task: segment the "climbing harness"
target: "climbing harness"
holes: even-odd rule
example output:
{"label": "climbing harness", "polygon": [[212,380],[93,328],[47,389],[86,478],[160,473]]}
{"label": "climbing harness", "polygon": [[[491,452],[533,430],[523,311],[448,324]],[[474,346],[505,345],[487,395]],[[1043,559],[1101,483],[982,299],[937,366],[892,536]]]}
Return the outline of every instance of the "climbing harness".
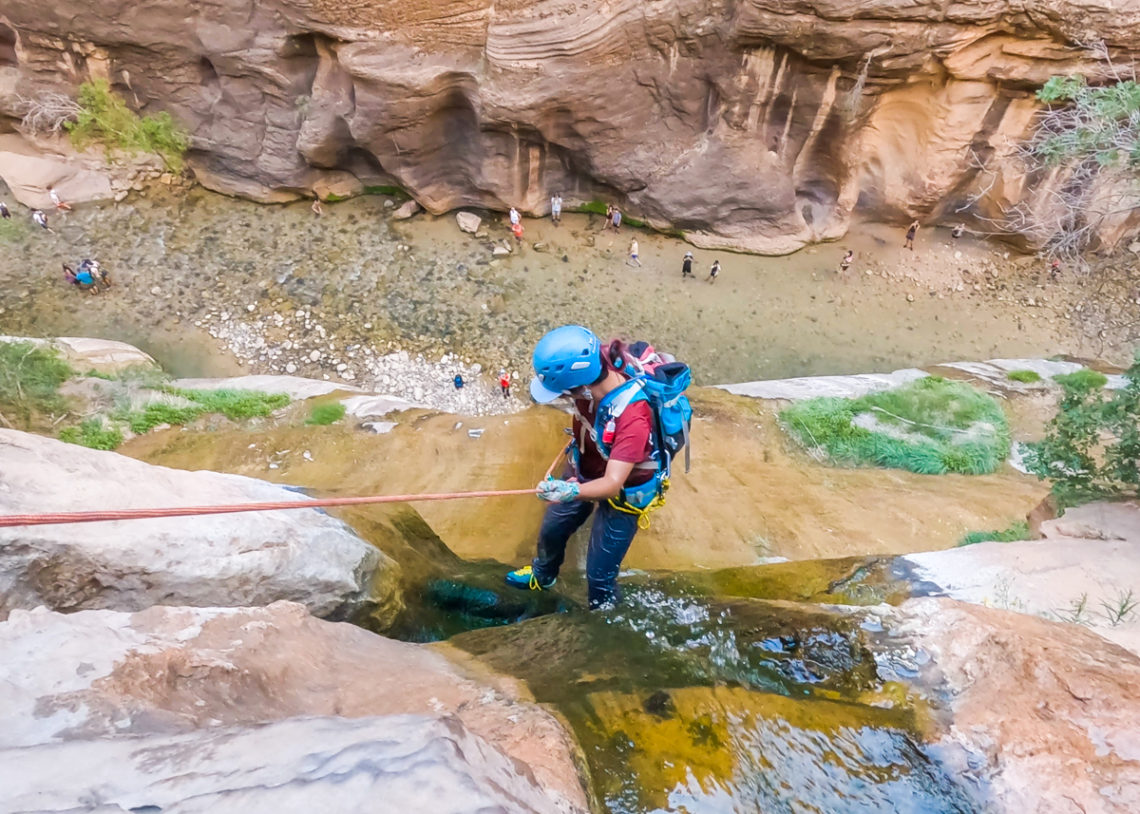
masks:
{"label": "climbing harness", "polygon": [[[631,503],[627,502],[625,492],[630,490],[623,490],[623,494],[616,498],[610,498],[607,502],[612,508],[625,513],[636,515],[638,519],[638,528],[644,530],[650,528],[650,520],[649,513],[665,505],[666,501],[666,492],[669,487],[669,480],[667,476],[649,481],[644,486],[655,486],[651,500],[648,504],[640,508]],[[631,487],[628,489],[636,489],[639,487]]]}

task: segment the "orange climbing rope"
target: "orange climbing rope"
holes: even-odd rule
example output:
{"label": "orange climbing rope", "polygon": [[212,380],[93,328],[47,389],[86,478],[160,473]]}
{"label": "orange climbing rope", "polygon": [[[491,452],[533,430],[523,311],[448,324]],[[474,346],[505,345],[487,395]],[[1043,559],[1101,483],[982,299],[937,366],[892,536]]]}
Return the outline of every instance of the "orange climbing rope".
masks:
{"label": "orange climbing rope", "polygon": [[[176,507],[34,514],[0,515],[0,528],[9,527],[174,517],[276,510],[306,509],[341,506],[449,500],[534,495],[535,488],[525,489],[371,496],[311,499],[306,501],[285,501],[206,506]],[[558,455],[547,470],[546,477],[550,475],[569,447],[567,446]]]}
{"label": "orange climbing rope", "polygon": [[206,506],[30,514],[0,516],[0,527],[10,527],[155,518],[277,510],[304,509],[339,506],[499,497],[535,494],[535,489],[473,491],[469,492],[372,496],[315,499],[306,501],[269,502]]}

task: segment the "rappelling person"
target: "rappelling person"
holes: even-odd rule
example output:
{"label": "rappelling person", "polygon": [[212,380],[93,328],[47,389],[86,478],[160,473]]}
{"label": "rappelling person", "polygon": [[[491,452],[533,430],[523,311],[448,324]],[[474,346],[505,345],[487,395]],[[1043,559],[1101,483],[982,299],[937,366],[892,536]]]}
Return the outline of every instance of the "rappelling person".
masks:
{"label": "rappelling person", "polygon": [[555,584],[570,536],[591,516],[595,517],[589,540],[586,568],[589,608],[610,607],[619,600],[617,577],[623,559],[639,527],[648,526],[648,512],[663,504],[674,454],[687,445],[691,408],[683,393],[691,378],[689,367],[641,342],[630,345],[615,340],[604,347],[596,335],[582,326],[568,325],[549,332],[538,343],[532,356],[536,374],[529,391],[537,403],[548,403],[564,395],[572,399],[574,409],[573,434],[567,466],[559,479],[546,479],[536,486],[537,497],[552,504],[545,512],[537,544],[537,553],[531,564],[506,574],[506,584],[522,589],[545,590]]}

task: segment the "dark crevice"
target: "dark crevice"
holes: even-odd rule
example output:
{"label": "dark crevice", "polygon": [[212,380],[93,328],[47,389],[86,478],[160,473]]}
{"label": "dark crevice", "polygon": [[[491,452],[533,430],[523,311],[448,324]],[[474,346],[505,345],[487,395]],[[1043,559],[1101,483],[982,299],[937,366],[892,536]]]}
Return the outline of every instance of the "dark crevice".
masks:
{"label": "dark crevice", "polygon": [[0,24],[0,67],[18,67],[18,60],[16,47],[17,39],[15,31],[7,25]]}

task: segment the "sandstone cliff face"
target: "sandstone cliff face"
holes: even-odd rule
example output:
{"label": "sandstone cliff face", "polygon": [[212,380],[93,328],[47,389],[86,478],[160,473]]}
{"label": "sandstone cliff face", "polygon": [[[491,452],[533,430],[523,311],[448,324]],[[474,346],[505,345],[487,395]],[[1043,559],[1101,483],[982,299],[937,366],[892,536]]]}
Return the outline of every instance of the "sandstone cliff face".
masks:
{"label": "sandstone cliff face", "polygon": [[[364,185],[399,183],[433,213],[467,204],[544,214],[551,191],[563,190],[569,202],[602,198],[619,202],[656,225],[684,228],[698,244],[780,252],[843,234],[856,214],[885,219],[986,217],[1005,205],[1046,195],[1051,179],[1026,179],[1008,154],[1033,121],[1033,90],[1056,72],[1102,73],[1105,68],[1073,43],[1103,41],[1118,62],[1135,55],[1140,6],[1083,0],[896,3],[892,0],[775,0],[639,2],[632,0],[460,0],[422,1],[233,0],[191,5],[181,0],[155,0],[143,10],[124,0],[101,0],[95,10],[68,0],[48,6],[12,0],[0,17],[0,109],[13,127],[22,97],[104,74],[142,110],[168,109],[194,134],[191,165],[202,184],[268,201],[304,194],[357,191]],[[1131,216],[1113,223],[1112,240],[1133,230]],[[978,205],[963,216],[958,209],[985,189]]]}

